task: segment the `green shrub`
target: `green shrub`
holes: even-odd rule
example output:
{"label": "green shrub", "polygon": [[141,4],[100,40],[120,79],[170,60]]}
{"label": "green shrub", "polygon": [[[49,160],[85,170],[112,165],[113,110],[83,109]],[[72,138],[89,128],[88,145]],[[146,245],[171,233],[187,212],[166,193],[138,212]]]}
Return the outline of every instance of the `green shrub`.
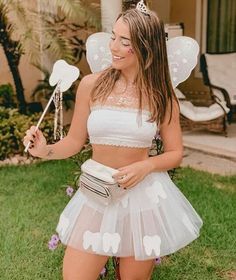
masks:
{"label": "green shrub", "polygon": [[[16,154],[24,155],[24,146],[22,140],[25,135],[27,129],[29,129],[32,125],[36,125],[40,117],[41,113],[36,113],[29,116],[25,115],[19,113],[18,109],[13,109],[5,108],[0,106],[0,159],[2,160]],[[46,138],[48,143],[54,143],[53,134],[53,122],[54,114],[46,114],[39,128],[43,131],[43,133]],[[64,129],[67,130],[67,128]]]}
{"label": "green shrub", "polygon": [[14,96],[14,92],[13,88],[11,84],[2,84],[4,85],[0,85],[0,106],[4,106],[6,108],[15,108],[16,106],[16,104]]}

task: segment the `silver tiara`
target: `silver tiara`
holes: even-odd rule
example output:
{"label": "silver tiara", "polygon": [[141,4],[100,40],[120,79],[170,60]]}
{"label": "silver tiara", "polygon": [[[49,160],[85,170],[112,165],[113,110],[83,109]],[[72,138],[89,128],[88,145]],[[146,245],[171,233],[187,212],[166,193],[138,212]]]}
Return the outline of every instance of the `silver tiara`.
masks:
{"label": "silver tiara", "polygon": [[136,6],[136,9],[141,12],[147,15],[149,15],[149,11],[144,3],[144,1],[142,0],[138,2]]}

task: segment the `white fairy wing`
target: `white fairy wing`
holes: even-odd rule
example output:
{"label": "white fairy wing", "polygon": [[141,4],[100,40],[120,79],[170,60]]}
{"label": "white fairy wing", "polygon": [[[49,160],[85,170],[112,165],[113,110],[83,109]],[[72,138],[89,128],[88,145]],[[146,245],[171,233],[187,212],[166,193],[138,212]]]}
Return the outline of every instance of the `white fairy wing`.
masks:
{"label": "white fairy wing", "polygon": [[170,39],[167,43],[167,51],[169,67],[172,84],[174,88],[180,83],[184,81],[190,76],[191,72],[197,64],[197,60],[199,51],[199,46],[197,42],[193,39],[189,37],[184,36],[181,36]]}
{"label": "white fairy wing", "polygon": [[86,42],[86,51],[87,49],[86,56],[87,60],[91,70],[94,73],[103,70],[111,65],[112,58],[111,53],[109,47],[109,45],[111,34],[103,32],[99,32],[93,34],[89,36]]}
{"label": "white fairy wing", "polygon": [[[197,42],[193,39],[189,37],[184,36],[181,36],[170,39],[167,43],[167,51],[170,73],[172,82],[174,89],[180,83],[186,80],[197,63],[197,59],[199,51],[199,47]],[[111,53],[109,47],[109,43],[111,34],[103,32],[99,32],[93,34],[89,36],[86,42],[86,48],[87,52],[86,56],[91,70],[94,73],[101,71],[111,65],[112,58]]]}

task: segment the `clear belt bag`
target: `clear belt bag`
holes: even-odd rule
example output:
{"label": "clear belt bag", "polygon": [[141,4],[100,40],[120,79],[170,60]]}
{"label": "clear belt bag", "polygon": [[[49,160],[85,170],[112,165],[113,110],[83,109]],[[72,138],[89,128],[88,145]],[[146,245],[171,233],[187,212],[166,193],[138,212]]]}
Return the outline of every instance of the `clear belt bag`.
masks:
{"label": "clear belt bag", "polygon": [[119,171],[109,167],[95,161],[91,159],[89,159],[82,164],[81,167],[82,174],[80,175],[79,184],[81,192],[85,194],[88,197],[103,205],[107,206],[113,201],[115,201],[121,197],[126,191],[118,187],[118,183],[111,176]]}

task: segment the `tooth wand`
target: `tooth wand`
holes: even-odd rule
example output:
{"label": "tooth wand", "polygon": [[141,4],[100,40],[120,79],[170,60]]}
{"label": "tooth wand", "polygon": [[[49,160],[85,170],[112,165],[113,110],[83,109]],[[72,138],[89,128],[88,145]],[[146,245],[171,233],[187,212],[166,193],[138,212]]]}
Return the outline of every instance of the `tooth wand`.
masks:
{"label": "tooth wand", "polygon": [[[58,81],[60,82],[58,82],[56,87],[53,92],[44,110],[37,124],[34,132],[36,132],[38,129],[48,109],[54,97],[56,92],[57,92],[60,87],[61,80]],[[24,150],[24,152],[27,152],[29,147],[31,143],[30,140]]]}

